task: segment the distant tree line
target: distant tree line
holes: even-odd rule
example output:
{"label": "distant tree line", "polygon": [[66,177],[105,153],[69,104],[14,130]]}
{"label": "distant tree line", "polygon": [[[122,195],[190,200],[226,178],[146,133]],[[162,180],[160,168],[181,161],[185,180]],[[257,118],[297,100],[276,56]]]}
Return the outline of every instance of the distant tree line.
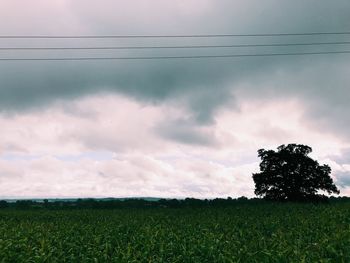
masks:
{"label": "distant tree line", "polygon": [[[110,199],[106,200],[102,199],[93,199],[89,198],[85,199],[80,199],[69,201],[63,201],[58,199],[53,201],[51,200],[38,201],[30,200],[18,200],[13,202],[2,200],[0,202],[0,209],[10,208],[11,209],[107,209],[140,208],[190,208],[213,207],[226,207],[245,204],[250,205],[255,205],[267,202],[272,202],[274,201],[258,198],[253,198],[249,199],[245,197],[241,197],[234,199],[230,197],[226,199],[221,198],[209,199],[197,199],[193,198],[179,199],[160,199],[155,201],[151,201],[144,199],[130,198],[132,199]],[[324,198],[314,200],[315,203],[322,203],[326,202],[330,203],[345,202],[350,202],[350,197],[329,197],[324,196]]]}

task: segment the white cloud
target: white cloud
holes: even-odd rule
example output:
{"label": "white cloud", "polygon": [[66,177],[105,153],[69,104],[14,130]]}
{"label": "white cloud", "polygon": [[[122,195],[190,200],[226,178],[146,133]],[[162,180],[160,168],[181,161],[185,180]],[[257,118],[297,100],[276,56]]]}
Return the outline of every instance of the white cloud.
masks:
{"label": "white cloud", "polygon": [[[2,135],[0,139],[0,191],[2,196],[43,196],[47,197],[80,196],[142,196],[183,197],[187,196],[202,197],[253,196],[254,187],[251,174],[258,170],[257,148],[274,148],[283,143],[295,142],[308,144],[314,148],[314,156],[331,165],[336,172],[341,168],[329,155],[337,155],[347,144],[331,134],[311,129],[304,121],[305,109],[301,101],[291,100],[268,101],[264,100],[245,100],[239,103],[239,109],[223,109],[216,114],[215,122],[194,126],[193,135],[202,130],[207,133],[197,133],[201,136],[215,137],[218,145],[198,144],[170,138],[159,137],[156,127],[161,127],[165,121],[176,124],[179,118],[190,119],[191,114],[173,104],[144,105],[124,97],[106,94],[102,96],[92,96],[70,103],[60,102],[44,110],[11,115],[0,115],[0,124],[2,128]],[[183,123],[176,129],[192,129],[193,122]]]}

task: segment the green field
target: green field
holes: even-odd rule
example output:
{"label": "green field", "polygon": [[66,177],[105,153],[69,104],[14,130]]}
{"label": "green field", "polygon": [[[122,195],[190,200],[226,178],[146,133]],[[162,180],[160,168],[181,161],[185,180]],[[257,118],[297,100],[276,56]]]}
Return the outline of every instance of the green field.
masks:
{"label": "green field", "polygon": [[35,209],[28,210],[4,209],[0,210],[0,262],[350,262],[350,203],[342,203],[315,205],[309,204],[251,204],[247,203],[224,208],[184,208],[172,209],[168,208],[120,209],[109,210],[87,209],[57,210]]}

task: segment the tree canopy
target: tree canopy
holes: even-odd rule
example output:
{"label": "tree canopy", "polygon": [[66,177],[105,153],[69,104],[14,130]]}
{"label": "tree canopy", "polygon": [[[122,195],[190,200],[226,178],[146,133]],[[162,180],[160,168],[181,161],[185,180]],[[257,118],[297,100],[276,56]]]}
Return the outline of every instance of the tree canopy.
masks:
{"label": "tree canopy", "polygon": [[315,160],[314,160],[307,155],[312,152],[312,148],[306,145],[296,144],[280,145],[276,151],[262,149],[258,150],[258,155],[261,159],[260,168],[260,173],[254,173],[253,178],[255,185],[255,194],[269,200],[288,201],[300,201],[317,199],[321,196],[318,191],[324,191],[329,194],[334,193],[339,194],[339,191],[333,182],[332,178],[330,177],[331,169],[328,165],[321,165]]}

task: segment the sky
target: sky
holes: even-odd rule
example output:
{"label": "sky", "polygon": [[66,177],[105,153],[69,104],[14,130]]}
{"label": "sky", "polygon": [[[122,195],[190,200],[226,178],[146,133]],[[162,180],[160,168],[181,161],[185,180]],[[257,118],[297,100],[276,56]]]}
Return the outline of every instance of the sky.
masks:
{"label": "sky", "polygon": [[[350,54],[330,54],[324,55],[196,59],[60,61],[0,61],[0,198],[67,197],[193,197],[202,198],[254,196],[252,173],[259,171],[258,148],[275,149],[278,145],[292,143],[307,144],[313,148],[312,157],[332,168],[332,178],[343,195],[350,195],[350,64]],[[315,32],[350,32],[350,2],[346,0],[331,1],[321,0],[253,0],[249,1],[219,0],[131,0],[127,1],[97,0],[2,0],[0,4],[0,36],[30,35],[63,36],[86,35],[176,35],[294,33]],[[350,41],[350,35],[313,35],[308,36],[258,37],[89,39],[12,39],[0,38],[0,47],[73,47],[142,46],[227,45]],[[174,56],[314,52],[350,50],[349,44],[336,45],[193,49],[109,50],[0,50],[0,58],[107,57]]]}

